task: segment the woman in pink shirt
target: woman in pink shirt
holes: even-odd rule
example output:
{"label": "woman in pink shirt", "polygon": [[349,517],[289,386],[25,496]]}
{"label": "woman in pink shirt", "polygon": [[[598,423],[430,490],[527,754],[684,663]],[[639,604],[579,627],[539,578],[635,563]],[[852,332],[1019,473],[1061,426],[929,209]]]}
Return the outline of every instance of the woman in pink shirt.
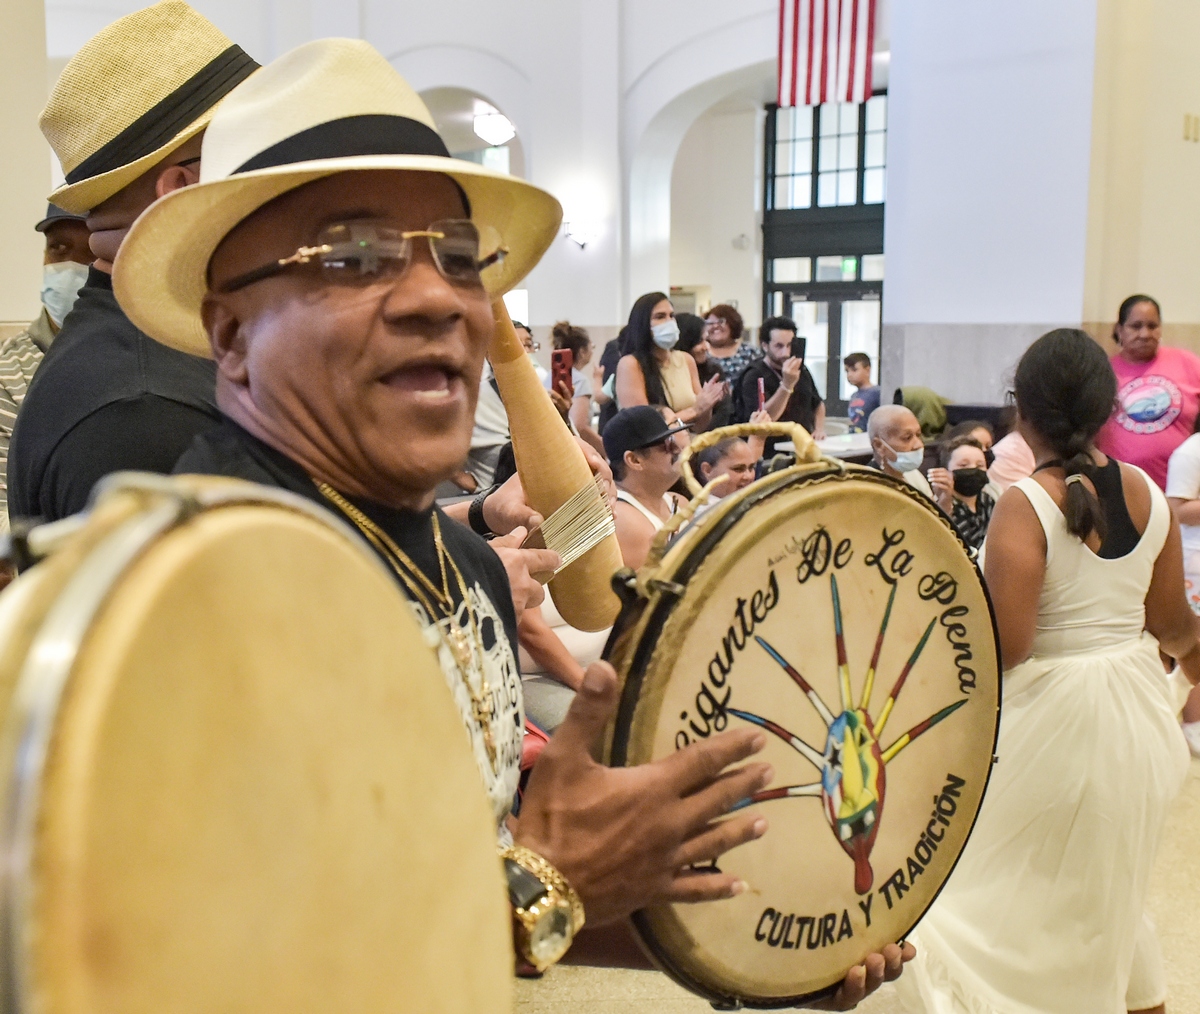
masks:
{"label": "woman in pink shirt", "polygon": [[1166,486],[1168,462],[1173,451],[1192,434],[1200,408],[1200,357],[1186,350],[1161,345],[1161,313],[1158,302],[1149,296],[1139,294],[1127,298],[1121,305],[1113,336],[1120,350],[1110,358],[1118,383],[1117,408],[1095,442],[1104,454],[1142,468],[1162,489]]}

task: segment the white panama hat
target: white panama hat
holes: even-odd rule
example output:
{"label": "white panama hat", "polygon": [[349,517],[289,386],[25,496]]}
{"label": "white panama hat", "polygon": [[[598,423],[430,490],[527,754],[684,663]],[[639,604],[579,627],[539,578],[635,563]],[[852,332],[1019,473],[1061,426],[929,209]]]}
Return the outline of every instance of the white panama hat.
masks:
{"label": "white panama hat", "polygon": [[64,68],[39,119],[39,127],[59,159],[67,182],[50,196],[50,202],[73,214],[85,214],[124,188],[204,128],[220,100],[259,66],[210,22],[181,0],[166,0],[118,19],[85,43]]}
{"label": "white panama hat", "polygon": [[170,347],[198,356],[212,357],[201,315],[209,261],[217,246],[238,223],[276,197],[316,179],[343,172],[374,170],[420,171],[447,175],[461,187],[470,205],[471,218],[482,234],[494,229],[508,251],[502,262],[485,272],[485,286],[493,299],[512,288],[533,268],[557,235],[563,212],[556,198],[527,182],[460,159],[451,158],[422,99],[375,49],[360,40],[324,39],[302,45],[257,72],[225,97],[208,125],[203,144],[200,183],[173,192],[149,207],[137,220],[121,246],[113,272],[115,295],[130,319],[149,336]]}

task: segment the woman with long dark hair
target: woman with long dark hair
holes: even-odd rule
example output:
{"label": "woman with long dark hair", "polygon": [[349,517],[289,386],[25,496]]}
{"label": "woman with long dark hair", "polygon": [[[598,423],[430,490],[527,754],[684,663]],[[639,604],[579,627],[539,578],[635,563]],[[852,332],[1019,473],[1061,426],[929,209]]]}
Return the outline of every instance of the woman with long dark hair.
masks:
{"label": "woman with long dark hair", "polygon": [[670,407],[681,420],[699,431],[709,424],[714,406],[728,396],[728,387],[722,379],[714,378],[701,385],[695,360],[688,354],[674,349],[680,333],[672,304],[665,294],[656,292],[641,296],[632,308],[626,333],[625,353],[618,363],[616,374],[616,395],[620,408],[649,404]]}
{"label": "woman with long dark hair", "polygon": [[702,384],[715,377],[724,377],[721,369],[714,363],[706,337],[706,326],[704,320],[695,314],[677,311],[675,318],[679,328],[679,337],[675,345],[676,350],[688,353],[695,360],[700,380]]}
{"label": "woman with long dark hair", "polygon": [[[676,313],[680,334],[674,349],[691,355],[696,365],[701,386],[713,379],[725,379],[724,370],[711,356],[707,336],[707,326],[703,318],[691,313]],[[731,396],[723,399],[715,405],[707,429],[713,429],[728,425],[732,420],[733,400]]]}
{"label": "woman with long dark hair", "polygon": [[1025,352],[1015,374],[1017,425],[1036,458],[1036,471],[1007,490],[995,508],[985,546],[985,574],[995,611],[1005,669],[1004,701],[995,768],[973,834],[951,879],[912,937],[919,955],[899,987],[911,1010],[1032,1011],[1061,1014],[1161,1011],[1167,991],[1154,929],[1143,914],[1148,882],[1168,810],[1188,771],[1188,755],[1160,661],[1159,649],[1174,657],[1193,684],[1200,680],[1200,645],[1184,593],[1180,532],[1162,492],[1146,473],[1098,452],[1093,441],[1110,413],[1117,382],[1103,352],[1083,331],[1060,329],[1044,335]]}

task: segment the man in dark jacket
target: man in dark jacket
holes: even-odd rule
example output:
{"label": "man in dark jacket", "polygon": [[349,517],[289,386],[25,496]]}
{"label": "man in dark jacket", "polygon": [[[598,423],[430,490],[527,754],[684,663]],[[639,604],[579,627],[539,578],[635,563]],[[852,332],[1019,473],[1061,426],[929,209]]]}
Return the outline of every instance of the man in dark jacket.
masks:
{"label": "man in dark jacket", "polygon": [[[170,349],[146,337],[129,321],[114,299],[110,271],[125,234],[141,212],[164,194],[198,181],[201,136],[216,103],[258,67],[253,60],[184,2],[169,0],[116,21],[87,43],[65,67],[39,123],[66,172],[66,185],[51,196],[55,205],[86,216],[95,261],[75,304],[31,384],[15,424],[8,464],[9,514],[54,520],[82,509],[94,484],[110,472],[132,469],[167,473],[195,436],[220,421],[214,399],[215,372],[211,362]],[[97,79],[111,85],[104,94],[96,94]]]}

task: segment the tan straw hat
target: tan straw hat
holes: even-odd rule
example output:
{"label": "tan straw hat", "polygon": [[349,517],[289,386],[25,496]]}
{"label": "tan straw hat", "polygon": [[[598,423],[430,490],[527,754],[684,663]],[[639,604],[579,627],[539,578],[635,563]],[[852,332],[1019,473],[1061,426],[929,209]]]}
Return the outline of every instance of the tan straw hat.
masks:
{"label": "tan straw hat", "polygon": [[39,119],[40,129],[60,160],[67,183],[50,196],[51,202],[72,213],[85,214],[128,185],[204,128],[219,100],[258,68],[258,64],[182,0],[167,0],[117,20],[88,41],[65,66]]}
{"label": "tan straw hat", "polygon": [[485,272],[484,283],[494,298],[514,287],[536,264],[557,234],[563,212],[556,198],[529,183],[464,160],[451,158],[423,101],[380,54],[364,41],[324,38],[301,46],[269,64],[229,95],[213,116],[204,139],[200,183],[169,194],[142,213],[125,239],[114,266],[114,289],[121,306],[137,327],[164,344],[195,355],[212,355],[199,310],[207,290],[207,266],[216,247],[239,222],[273,199],[310,181],[346,171],[399,170],[431,172],[449,176],[460,186],[469,203],[470,216],[483,236],[492,235],[508,252],[502,261]]}

